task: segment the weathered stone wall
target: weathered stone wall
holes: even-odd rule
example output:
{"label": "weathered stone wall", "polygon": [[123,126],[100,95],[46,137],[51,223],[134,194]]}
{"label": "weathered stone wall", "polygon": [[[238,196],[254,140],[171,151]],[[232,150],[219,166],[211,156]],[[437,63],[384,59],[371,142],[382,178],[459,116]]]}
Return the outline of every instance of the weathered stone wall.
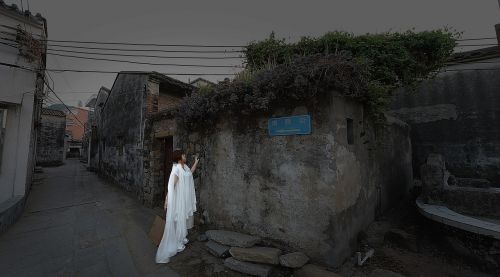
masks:
{"label": "weathered stone wall", "polygon": [[59,165],[63,164],[64,158],[64,143],[66,123],[66,119],[65,117],[42,114],[37,144],[37,164],[42,165]]}
{"label": "weathered stone wall", "polygon": [[128,191],[139,193],[142,186],[143,178],[143,150],[144,110],[146,105],[144,104],[148,94],[146,89],[148,82],[148,75],[134,74],[119,74],[108,97],[102,109],[98,123],[99,141],[99,174],[110,179]]}
{"label": "weathered stone wall", "polygon": [[[317,261],[330,265],[338,265],[357,247],[357,235],[374,219],[375,215],[406,196],[412,181],[411,150],[408,125],[392,118],[384,127],[377,128],[365,119],[362,104],[341,98],[334,97],[321,100],[314,104],[246,117],[239,115],[222,115],[217,126],[206,129],[206,133],[186,132],[170,118],[153,123],[152,133],[174,136],[174,146],[183,148],[188,154],[188,164],[192,164],[192,154],[201,153],[201,164],[195,175],[195,184],[199,201],[198,211],[204,215],[204,220],[220,228],[247,232],[275,240],[290,248],[303,251]],[[299,136],[269,137],[267,133],[267,121],[270,116],[286,116],[292,114],[310,114],[312,118],[312,135]],[[153,195],[162,193],[159,181],[163,176],[150,173],[149,184]],[[354,144],[347,144],[346,118],[352,119],[354,123]]]}
{"label": "weathered stone wall", "polygon": [[[443,74],[436,79],[428,81],[421,85],[416,92],[403,92],[398,94],[393,104],[391,113],[410,124],[413,149],[414,174],[419,175],[419,167],[431,152],[442,154],[446,162],[446,166],[450,172],[458,177],[484,178],[490,180],[494,186],[500,186],[500,92],[500,71],[464,71],[462,72],[450,72]],[[473,63],[465,67],[477,67]]]}
{"label": "weathered stone wall", "polygon": [[102,132],[101,128],[102,124],[103,114],[104,105],[106,101],[109,93],[105,90],[101,89],[98,95],[96,100],[93,119],[91,123],[91,137],[89,138],[91,142],[91,146],[89,151],[90,155],[89,170],[95,171],[99,169],[100,162],[102,155],[104,141],[102,138]]}

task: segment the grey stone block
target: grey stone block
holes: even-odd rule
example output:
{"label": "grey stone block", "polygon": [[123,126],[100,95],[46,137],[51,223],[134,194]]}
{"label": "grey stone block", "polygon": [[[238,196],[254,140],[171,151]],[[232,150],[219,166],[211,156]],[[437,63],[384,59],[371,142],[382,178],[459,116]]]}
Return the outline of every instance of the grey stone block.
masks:
{"label": "grey stone block", "polygon": [[205,245],[208,251],[213,255],[220,258],[225,258],[229,256],[229,251],[230,247],[223,245],[220,244],[214,241],[208,241]]}
{"label": "grey stone block", "polygon": [[248,248],[232,247],[229,251],[232,256],[236,259],[242,261],[270,264],[277,265],[279,264],[279,256],[282,254],[280,249],[264,247],[256,247]]}
{"label": "grey stone block", "polygon": [[271,266],[267,265],[256,264],[247,262],[240,261],[233,258],[227,258],[224,262],[224,266],[225,266],[230,269],[238,272],[248,274],[253,276],[257,276],[264,277],[271,276],[272,268]]}
{"label": "grey stone block", "polygon": [[230,231],[216,230],[210,230],[205,233],[209,239],[213,240],[222,244],[231,246],[236,247],[251,247],[260,242],[262,240],[258,237],[248,235]]}
{"label": "grey stone block", "polygon": [[294,268],[299,268],[303,266],[309,261],[309,257],[304,254],[305,253],[299,252],[293,252],[295,253],[291,253],[284,255],[280,256],[279,261],[280,259],[280,264],[285,267]]}

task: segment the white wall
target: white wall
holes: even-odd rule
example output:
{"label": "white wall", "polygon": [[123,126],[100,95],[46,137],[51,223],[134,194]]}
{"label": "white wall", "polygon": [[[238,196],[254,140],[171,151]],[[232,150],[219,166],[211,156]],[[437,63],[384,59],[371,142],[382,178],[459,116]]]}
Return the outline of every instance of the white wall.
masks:
{"label": "white wall", "polygon": [[[30,163],[33,159],[33,149],[30,150],[30,144],[33,128],[34,94],[36,87],[36,74],[31,71],[0,65],[0,103],[3,107],[8,109],[5,133],[5,142],[3,146],[2,161],[0,171],[0,203],[1,203],[15,196],[22,196],[26,193],[27,177],[29,174]],[[0,8],[0,24],[14,27],[20,24],[29,32],[40,35],[43,33],[43,27],[36,24],[31,23],[22,17]],[[0,62],[17,65],[30,68],[35,68],[37,64],[31,64],[23,57],[19,56],[17,48],[13,48],[5,45],[0,45]],[[2,28],[2,31],[14,32],[16,31]],[[7,37],[3,33],[1,37]]]}

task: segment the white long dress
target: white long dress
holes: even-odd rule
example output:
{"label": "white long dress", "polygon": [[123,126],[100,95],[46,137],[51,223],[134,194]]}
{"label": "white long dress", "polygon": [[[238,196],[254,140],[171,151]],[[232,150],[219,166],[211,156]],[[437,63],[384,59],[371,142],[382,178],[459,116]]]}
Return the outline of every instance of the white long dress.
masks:
{"label": "white long dress", "polygon": [[[170,258],[184,249],[187,242],[187,230],[193,227],[193,214],[196,210],[196,199],[193,176],[188,166],[179,164],[174,164],[169,179],[168,186],[166,220],[165,227],[162,239],[157,251],[156,258],[156,263],[168,263]],[[174,186],[174,176],[178,176],[178,183]]]}

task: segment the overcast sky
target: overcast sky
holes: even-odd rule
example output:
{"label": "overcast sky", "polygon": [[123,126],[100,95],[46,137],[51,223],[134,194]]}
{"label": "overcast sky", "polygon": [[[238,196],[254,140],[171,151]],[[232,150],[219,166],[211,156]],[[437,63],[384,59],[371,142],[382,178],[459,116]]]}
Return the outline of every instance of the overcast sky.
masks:
{"label": "overcast sky", "polygon": [[[448,26],[464,32],[463,38],[490,37],[495,36],[494,24],[500,23],[500,8],[497,0],[336,0],[302,0],[255,0],[249,1],[227,0],[170,1],[150,0],[32,0],[28,2],[33,13],[39,12],[47,19],[49,39],[61,40],[109,41],[145,43],[241,45],[253,40],[257,40],[267,37],[271,31],[275,31],[277,36],[295,40],[301,36],[318,36],[328,31],[341,30],[357,34],[392,31],[402,31],[412,28],[419,30],[428,30]],[[144,70],[171,73],[228,73],[236,71],[230,68],[183,68],[168,66],[153,66],[82,60],[64,57],[49,56],[47,68],[53,68],[120,71],[125,70]],[[64,101],[73,106],[80,100],[86,101],[90,95],[71,93],[77,91],[97,91],[103,85],[110,89],[117,74],[71,73],[51,73],[55,80],[55,90],[61,92]],[[230,65],[240,64],[240,60],[224,60],[206,61],[177,59],[173,60],[140,58],[129,58],[137,61],[159,63],[163,62]],[[204,78],[214,81],[221,80],[223,76],[208,76]],[[11,0],[5,2],[20,5],[21,0]],[[184,81],[197,77],[176,77]],[[22,0],[24,8],[28,5],[27,0]],[[117,59],[125,59],[121,57],[107,57]],[[206,56],[215,54],[200,54]]]}

